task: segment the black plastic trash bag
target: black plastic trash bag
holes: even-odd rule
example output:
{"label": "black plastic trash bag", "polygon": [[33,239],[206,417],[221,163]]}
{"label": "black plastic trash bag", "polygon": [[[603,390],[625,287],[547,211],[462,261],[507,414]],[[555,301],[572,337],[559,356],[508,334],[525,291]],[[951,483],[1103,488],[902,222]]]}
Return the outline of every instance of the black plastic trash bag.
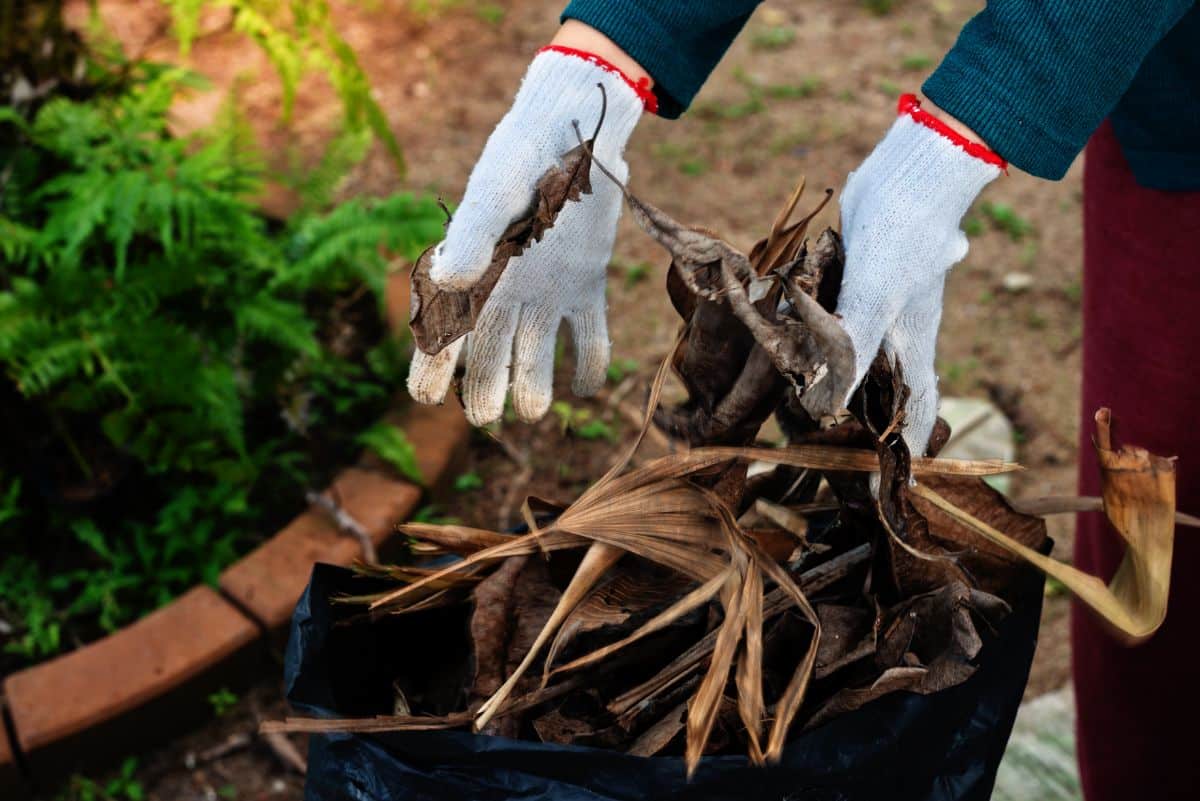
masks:
{"label": "black plastic trash bag", "polygon": [[[1031,576],[1011,614],[979,654],[979,669],[963,684],[929,695],[894,692],[796,737],[787,747],[780,765],[755,768],[742,756],[705,757],[690,783],[681,757],[635,757],[614,751],[513,740],[458,731],[405,732],[376,735],[316,735],[310,739],[306,799],[310,801],[637,801],[647,800],[744,801],[987,801],[1028,677],[1038,631],[1042,594],[1041,576]],[[329,603],[332,596],[383,588],[340,568],[318,564],[293,616],[285,668],[288,698],[300,712],[321,716],[354,717],[391,713],[396,666],[403,663],[456,678],[464,659],[461,644],[462,612],[435,610],[415,616],[395,616],[366,625],[334,626],[359,610]]]}

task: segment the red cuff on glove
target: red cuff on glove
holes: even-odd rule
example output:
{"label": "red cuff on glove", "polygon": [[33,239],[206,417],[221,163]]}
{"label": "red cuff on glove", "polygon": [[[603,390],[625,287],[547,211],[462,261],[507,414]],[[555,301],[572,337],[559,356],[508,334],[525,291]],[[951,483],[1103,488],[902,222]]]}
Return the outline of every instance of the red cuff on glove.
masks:
{"label": "red cuff on glove", "polygon": [[577,57],[594,64],[604,70],[614,73],[633,89],[642,101],[646,111],[652,113],[658,113],[658,101],[656,96],[650,88],[648,77],[635,82],[621,70],[610,62],[596,55],[580,49],[559,45],[548,45],[539,49],[538,53],[546,51],[552,51]]}
{"label": "red cuff on glove", "polygon": [[897,111],[898,115],[908,114],[918,123],[945,137],[971,155],[996,166],[1007,173],[1008,162],[984,144],[971,141],[928,112],[922,109],[919,99],[912,92],[900,96]]}

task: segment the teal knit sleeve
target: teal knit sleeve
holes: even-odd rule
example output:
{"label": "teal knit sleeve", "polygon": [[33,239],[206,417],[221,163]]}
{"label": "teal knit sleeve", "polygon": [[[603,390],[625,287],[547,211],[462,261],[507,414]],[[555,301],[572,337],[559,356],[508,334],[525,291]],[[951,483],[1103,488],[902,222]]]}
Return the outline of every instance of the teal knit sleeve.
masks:
{"label": "teal knit sleeve", "polygon": [[955,45],[923,87],[924,93],[936,104],[976,131],[992,148],[1018,168],[1043,178],[1060,179],[1095,129],[1120,101],[1147,55],[1194,4],[1194,0],[989,0],[985,9],[965,26]]}
{"label": "teal knit sleeve", "polygon": [[616,43],[653,77],[661,117],[676,118],[685,110],[758,4],[759,0],[711,0],[704,2],[687,2],[683,0],[635,0],[631,2],[615,2],[611,0],[572,0],[562,14],[562,19],[576,19],[602,32]]}

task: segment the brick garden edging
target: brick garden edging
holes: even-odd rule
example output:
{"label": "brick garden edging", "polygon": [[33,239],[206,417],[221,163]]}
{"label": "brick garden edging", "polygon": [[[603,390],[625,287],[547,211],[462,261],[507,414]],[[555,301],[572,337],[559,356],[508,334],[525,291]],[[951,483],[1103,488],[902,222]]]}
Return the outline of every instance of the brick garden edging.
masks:
{"label": "brick garden edging", "polygon": [[[270,642],[278,643],[315,561],[348,565],[362,554],[360,541],[340,531],[327,512],[309,507],[271,538],[221,573],[218,590],[199,585],[153,613],[94,643],[6,677],[0,696],[0,798],[10,801],[29,792],[28,781],[52,785],[77,770],[149,747],[211,717],[206,695],[224,686],[241,687],[279,667],[270,654]],[[365,530],[376,547],[384,546],[397,524],[408,518],[420,504],[424,490],[384,469],[371,454],[364,454],[359,466],[344,469],[325,492]],[[435,492],[447,485],[467,441],[469,427],[456,400],[435,408],[409,404],[384,418],[404,428],[415,449],[426,489]],[[394,327],[407,319],[408,276],[394,276],[388,287],[389,316]]]}

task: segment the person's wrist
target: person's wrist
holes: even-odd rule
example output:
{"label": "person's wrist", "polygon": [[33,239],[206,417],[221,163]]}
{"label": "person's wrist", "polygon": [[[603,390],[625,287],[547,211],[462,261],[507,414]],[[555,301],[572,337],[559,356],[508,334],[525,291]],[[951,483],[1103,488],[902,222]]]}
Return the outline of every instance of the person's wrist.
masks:
{"label": "person's wrist", "polygon": [[592,54],[606,61],[615,67],[635,85],[644,86],[649,90],[654,84],[653,77],[619,46],[603,33],[578,20],[567,19],[550,42],[549,46],[582,51]]}
{"label": "person's wrist", "polygon": [[921,94],[920,99],[920,108],[934,118],[938,120],[966,140],[992,150],[991,146],[977,133],[971,128],[948,112],[936,105],[932,100]]}

